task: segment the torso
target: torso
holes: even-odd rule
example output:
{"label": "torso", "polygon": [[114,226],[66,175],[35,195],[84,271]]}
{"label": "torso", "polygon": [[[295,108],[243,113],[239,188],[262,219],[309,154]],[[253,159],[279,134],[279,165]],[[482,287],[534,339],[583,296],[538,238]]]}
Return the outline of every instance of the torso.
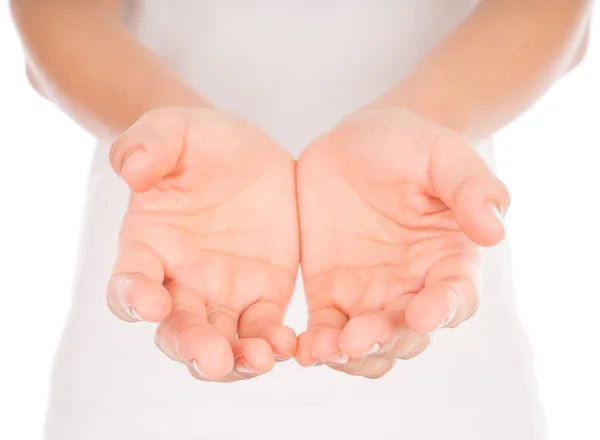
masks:
{"label": "torso", "polygon": [[[279,439],[314,438],[381,439],[385,438],[471,440],[541,440],[543,429],[533,380],[529,347],[517,320],[506,244],[486,252],[484,300],[478,316],[456,331],[440,332],[429,349],[415,360],[398,364],[392,373],[379,381],[368,381],[342,375],[322,367],[302,369],[293,362],[281,364],[267,376],[234,385],[196,383],[183,368],[164,357],[152,344],[152,326],[122,324],[110,315],[104,304],[104,287],[114,252],[114,240],[127,199],[127,191],[108,166],[106,145],[99,145],[91,173],[83,243],[72,311],[57,358],[48,423],[48,439],[147,439]],[[370,101],[399,81],[422,55],[463,19],[476,2],[471,0],[396,0],[354,1],[331,0],[315,2],[257,0],[187,1],[140,0],[124,3],[124,18],[130,30],[216,106],[231,110],[259,125],[297,157],[306,144],[351,111]],[[299,282],[286,320],[295,330],[303,330],[306,318],[302,287]],[[492,165],[491,143],[485,142],[477,148]]]}
{"label": "torso", "polygon": [[243,116],[265,129],[277,140],[296,154],[319,133],[330,128],[343,116],[367,103],[395,85],[428,50],[464,18],[476,1],[472,0],[394,0],[357,1],[331,0],[316,2],[256,0],[241,3],[235,0],[166,2],[160,0],[126,2],[125,18],[132,32],[159,55],[190,84],[196,87],[214,104]]}

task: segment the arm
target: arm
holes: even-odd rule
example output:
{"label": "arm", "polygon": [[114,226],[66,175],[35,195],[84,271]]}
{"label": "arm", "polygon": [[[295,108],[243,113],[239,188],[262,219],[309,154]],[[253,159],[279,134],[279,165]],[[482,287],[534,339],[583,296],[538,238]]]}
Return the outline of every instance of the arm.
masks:
{"label": "arm", "polygon": [[473,141],[485,138],[515,118],[533,104],[558,79],[582,59],[584,55],[592,4],[592,0],[483,0],[468,18],[427,56],[423,59],[407,79],[373,104],[377,107],[401,106],[464,135]]}
{"label": "arm", "polygon": [[155,55],[129,34],[120,21],[119,0],[11,0],[11,6],[15,22],[23,41],[28,61],[28,75],[32,84],[40,93],[60,106],[78,122],[103,140],[111,140],[123,132],[145,113],[157,107],[170,106],[198,107],[208,105],[203,99],[184,83]]}

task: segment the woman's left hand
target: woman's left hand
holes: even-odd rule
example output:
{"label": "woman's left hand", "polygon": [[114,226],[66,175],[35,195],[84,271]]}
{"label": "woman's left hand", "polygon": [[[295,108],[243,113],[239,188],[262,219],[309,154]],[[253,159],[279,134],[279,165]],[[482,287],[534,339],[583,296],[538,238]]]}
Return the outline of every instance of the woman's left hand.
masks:
{"label": "woman's left hand", "polygon": [[321,362],[343,372],[373,378],[381,377],[391,369],[397,359],[408,359],[422,352],[429,343],[429,333],[443,327],[455,327],[473,315],[477,309],[481,274],[479,245],[490,246],[502,240],[505,234],[502,218],[508,208],[509,196],[507,189],[494,175],[468,142],[457,134],[405,110],[397,109],[363,111],[353,115],[308,147],[298,161],[297,182],[302,251],[301,262],[309,310],[308,329],[299,337],[296,358],[301,365],[308,366]]}

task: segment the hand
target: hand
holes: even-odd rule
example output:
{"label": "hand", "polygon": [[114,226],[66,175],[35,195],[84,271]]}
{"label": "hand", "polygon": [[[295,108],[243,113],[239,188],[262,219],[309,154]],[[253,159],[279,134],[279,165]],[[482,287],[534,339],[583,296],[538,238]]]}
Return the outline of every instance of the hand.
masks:
{"label": "hand", "polygon": [[408,359],[423,351],[429,342],[429,333],[443,327],[456,327],[476,312],[480,287],[480,258],[478,245],[491,246],[504,238],[502,218],[509,205],[509,194],[469,144],[456,134],[402,109],[360,111],[313,143],[300,157],[297,167],[297,180],[302,252],[301,262],[309,310],[308,330],[299,337],[296,357],[300,364],[307,366],[319,361],[346,373],[373,378],[382,376],[392,368],[396,359]]}
{"label": "hand", "polygon": [[156,344],[169,357],[185,364],[197,379],[216,381],[231,381],[250,378],[273,369],[275,357],[282,360],[292,357],[296,349],[296,337],[292,329],[282,326],[284,313],[293,291],[299,260],[297,217],[293,159],[259,129],[226,113],[213,109],[163,108],[146,114],[113,144],[111,151],[111,163],[132,191],[130,201],[119,236],[119,251],[108,287],[108,303],[111,310],[122,320],[160,322],[156,334]]}

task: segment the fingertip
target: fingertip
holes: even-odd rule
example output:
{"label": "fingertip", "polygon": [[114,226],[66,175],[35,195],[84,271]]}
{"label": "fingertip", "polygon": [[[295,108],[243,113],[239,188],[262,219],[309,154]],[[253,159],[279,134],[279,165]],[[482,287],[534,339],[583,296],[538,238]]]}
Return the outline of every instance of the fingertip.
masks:
{"label": "fingertip", "polygon": [[457,213],[457,220],[463,232],[477,245],[485,247],[490,247],[495,245],[502,241],[505,237],[505,225],[501,214],[495,203],[491,202],[487,202],[481,208],[481,205],[477,206],[473,204],[468,205]]}
{"label": "fingertip", "polygon": [[495,176],[486,163],[469,144],[461,142],[455,144],[456,149],[450,149],[444,144],[439,144],[444,148],[436,149],[432,154],[430,169],[430,176],[434,192],[452,211],[461,230],[475,243],[482,246],[493,246],[504,238],[505,233],[502,219],[507,210],[510,203],[510,195],[506,186]]}
{"label": "fingertip", "polygon": [[159,108],[145,114],[124,133],[113,142],[109,154],[110,163],[117,174],[121,176],[133,192],[144,192],[150,190],[157,181],[172,171],[177,164],[184,148],[187,126],[186,117],[181,109],[167,108]]}
{"label": "fingertip", "polygon": [[313,357],[318,360],[327,359],[335,355],[340,352],[339,340],[341,333],[341,329],[333,328],[325,328],[318,333],[315,338],[310,352]]}
{"label": "fingertip", "polygon": [[[239,348],[234,350],[234,355],[236,358],[236,369],[240,373],[263,374],[272,370],[275,363],[274,354],[272,349],[268,342],[263,339],[257,338],[253,338],[251,339],[243,339],[236,342]],[[238,367],[240,363],[244,366],[244,371],[240,371]]]}
{"label": "fingertip", "polygon": [[176,348],[179,358],[193,367],[193,362],[196,362],[196,369],[201,371],[204,377],[215,380],[220,379],[224,377],[231,372],[234,366],[234,356],[231,346],[224,336],[219,334],[207,335],[201,335],[205,332],[199,332],[197,328],[192,328],[182,333],[177,337]]}
{"label": "fingertip", "polygon": [[296,353],[298,342],[295,332],[289,327],[281,325],[274,328],[271,337],[269,341],[273,350],[275,356],[280,360],[285,360],[291,358]]}
{"label": "fingertip", "polygon": [[375,328],[371,324],[371,320],[365,316],[357,316],[350,319],[342,331],[340,335],[339,345],[342,352],[347,353],[350,357],[359,358],[372,347],[374,343],[378,342],[375,333],[377,333]]}
{"label": "fingertip", "polygon": [[108,285],[108,302],[116,305],[116,309],[121,309],[130,317],[135,321],[140,321],[157,322],[167,317],[171,311],[172,301],[171,297],[167,290],[157,281],[152,279],[146,274],[139,272],[127,272],[113,275],[110,279]]}
{"label": "fingertip", "polygon": [[166,318],[170,313],[172,308],[172,299],[167,290],[162,286],[153,286],[153,288],[146,288],[143,292],[137,291],[132,292],[126,299],[127,304],[139,320],[150,322],[159,322]]}
{"label": "fingertip", "polygon": [[408,328],[413,331],[417,333],[425,335],[431,333],[440,328],[442,321],[422,313],[416,309],[412,308],[408,308],[406,312],[406,323]]}
{"label": "fingertip", "polygon": [[145,147],[141,144],[136,144],[136,145],[124,147],[127,150],[122,160],[121,164],[116,166],[118,173],[122,175],[128,166],[136,160],[136,157],[141,156],[145,151]]}
{"label": "fingertip", "polygon": [[114,274],[109,280],[107,286],[107,304],[112,312],[118,317],[129,322],[146,321],[153,322],[157,322],[165,318],[170,313],[171,307],[171,298],[169,294],[163,286],[146,275],[138,272]]}
{"label": "fingertip", "polygon": [[423,296],[415,298],[408,307],[405,313],[405,318],[408,328],[417,333],[425,335],[442,328],[450,322],[456,314],[456,306],[448,299],[437,298],[433,295],[424,294]]}
{"label": "fingertip", "polygon": [[353,358],[358,358],[374,354],[376,352],[391,341],[398,330],[399,323],[398,312],[386,311],[379,311],[362,316],[358,316],[351,318],[343,330],[340,339],[340,348],[342,352],[347,354]]}
{"label": "fingertip", "polygon": [[297,341],[297,347],[295,355],[295,358],[299,365],[306,367],[314,366],[317,361],[311,353],[311,349],[316,333],[311,331],[310,331],[299,334]]}
{"label": "fingertip", "polygon": [[505,237],[506,233],[506,226],[504,220],[504,210],[500,208],[498,203],[489,201],[486,206],[488,214],[490,218],[489,225],[490,223],[488,236],[489,240],[487,243],[481,243],[482,246],[492,246],[497,244],[502,241]]}
{"label": "fingertip", "polygon": [[124,162],[121,173],[121,177],[132,191],[138,193],[142,193],[150,190],[162,176],[156,176],[156,170],[153,169],[153,161],[148,152],[143,149],[134,152],[134,154]]}

